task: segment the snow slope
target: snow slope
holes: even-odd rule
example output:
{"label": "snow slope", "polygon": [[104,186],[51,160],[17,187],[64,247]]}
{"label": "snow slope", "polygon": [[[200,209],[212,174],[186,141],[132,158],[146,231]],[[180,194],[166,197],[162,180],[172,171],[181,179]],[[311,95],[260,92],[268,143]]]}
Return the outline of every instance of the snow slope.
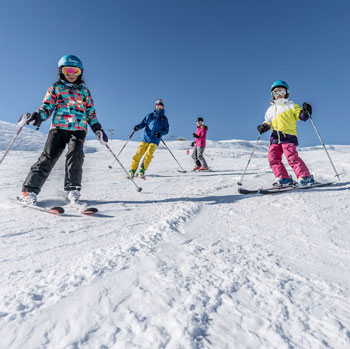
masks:
{"label": "snow slope", "polygon": [[[99,208],[100,214],[95,217],[80,216],[67,206],[65,215],[58,217],[24,208],[10,201],[18,194],[29,169],[39,155],[44,139],[32,130],[27,147],[10,152],[0,167],[0,268],[0,348],[281,348],[350,348],[350,320],[349,293],[350,281],[349,160],[350,146],[332,146],[329,151],[338,171],[342,173],[342,185],[268,196],[243,196],[237,193],[237,182],[241,177],[255,141],[236,140],[219,142],[209,141],[206,151],[208,162],[216,172],[180,174],[175,161],[164,147],[159,147],[147,174],[147,180],[135,179],[144,190],[139,193],[105,148],[95,141],[87,141],[90,151],[85,157],[82,199]],[[267,142],[261,142],[243,180],[244,187],[257,187],[269,184],[274,180],[266,159]],[[64,204],[63,195],[64,159],[62,155],[39,196],[42,205]],[[300,154],[319,181],[335,180],[333,170],[322,147],[302,148]],[[189,170],[194,166],[187,152],[189,142],[166,142],[182,166]],[[138,142],[130,142],[119,158],[127,169]],[[115,140],[110,145],[117,154],[125,141]],[[2,140],[1,149],[7,148]]]}

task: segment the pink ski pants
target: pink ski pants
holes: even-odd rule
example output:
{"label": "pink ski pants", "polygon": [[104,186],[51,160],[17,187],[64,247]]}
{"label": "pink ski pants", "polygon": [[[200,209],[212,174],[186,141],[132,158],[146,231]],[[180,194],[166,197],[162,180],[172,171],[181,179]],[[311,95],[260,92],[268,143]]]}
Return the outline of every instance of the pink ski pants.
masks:
{"label": "pink ski pants", "polygon": [[271,144],[269,148],[268,155],[268,159],[272,170],[276,178],[288,178],[289,176],[287,171],[282,161],[282,155],[284,154],[289,164],[292,168],[297,178],[303,177],[310,176],[310,172],[302,159],[298,155],[295,144],[291,143],[285,143],[283,144]]}

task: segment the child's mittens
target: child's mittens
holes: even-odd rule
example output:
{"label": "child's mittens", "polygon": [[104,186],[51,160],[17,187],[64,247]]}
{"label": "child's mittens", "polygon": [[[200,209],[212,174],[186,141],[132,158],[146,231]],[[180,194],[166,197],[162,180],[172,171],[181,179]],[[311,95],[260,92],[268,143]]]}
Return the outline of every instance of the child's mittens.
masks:
{"label": "child's mittens", "polygon": [[257,129],[260,134],[267,132],[270,128],[270,126],[268,124],[264,123],[262,124],[257,126]]}
{"label": "child's mittens", "polygon": [[303,112],[307,115],[309,116],[312,115],[312,106],[309,104],[305,102],[303,104]]}

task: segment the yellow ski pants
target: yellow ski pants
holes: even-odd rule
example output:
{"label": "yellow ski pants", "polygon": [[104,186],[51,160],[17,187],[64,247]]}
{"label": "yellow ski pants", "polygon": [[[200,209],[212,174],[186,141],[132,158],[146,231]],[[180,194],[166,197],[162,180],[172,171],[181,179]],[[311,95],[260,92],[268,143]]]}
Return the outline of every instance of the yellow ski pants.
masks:
{"label": "yellow ski pants", "polygon": [[145,154],[145,156],[143,162],[143,167],[146,171],[150,163],[153,158],[153,154],[155,151],[157,147],[157,145],[153,143],[150,143],[140,142],[135,155],[133,156],[133,160],[131,164],[130,169],[136,171],[139,163],[143,155]]}

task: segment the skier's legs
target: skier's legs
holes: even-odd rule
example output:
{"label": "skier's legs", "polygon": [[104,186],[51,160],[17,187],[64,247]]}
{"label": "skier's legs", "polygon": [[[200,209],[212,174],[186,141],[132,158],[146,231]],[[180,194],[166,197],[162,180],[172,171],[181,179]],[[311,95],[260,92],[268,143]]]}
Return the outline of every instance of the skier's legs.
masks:
{"label": "skier's legs", "polygon": [[196,147],[194,147],[192,154],[192,158],[194,159],[196,166],[201,166],[201,163],[198,158],[198,148]]}
{"label": "skier's legs", "polygon": [[208,168],[208,166],[205,159],[203,155],[205,148],[206,147],[198,147],[197,149],[198,159],[200,162],[201,167],[204,168]]}
{"label": "skier's legs", "polygon": [[133,160],[130,167],[130,170],[132,170],[136,171],[139,163],[142,157],[146,151],[150,143],[140,142],[135,155],[133,156]]}
{"label": "skier's legs", "polygon": [[285,143],[287,144],[282,144],[283,152],[289,164],[292,168],[297,178],[305,177],[310,176],[310,173],[306,165],[302,159],[300,158],[296,149],[296,145],[291,143]]}
{"label": "skier's legs", "polygon": [[37,161],[31,168],[23,184],[22,189],[23,192],[33,192],[39,194],[43,185],[48,177],[55,164],[64,150],[66,144],[67,134],[66,130],[54,129],[50,130],[42,153]]}
{"label": "skier's legs", "polygon": [[154,156],[153,155],[156,149],[157,149],[157,145],[153,143],[150,143],[145,154],[145,156],[143,162],[143,168],[146,170],[150,164]]}
{"label": "skier's legs", "polygon": [[65,172],[64,191],[81,190],[82,173],[82,169],[84,160],[84,154],[83,147],[86,135],[86,131],[72,131],[69,138],[68,143],[68,150],[66,155]]}
{"label": "skier's legs", "polygon": [[287,171],[282,161],[283,150],[281,145],[279,144],[271,144],[268,151],[268,160],[271,168],[276,178],[288,178],[289,176]]}

